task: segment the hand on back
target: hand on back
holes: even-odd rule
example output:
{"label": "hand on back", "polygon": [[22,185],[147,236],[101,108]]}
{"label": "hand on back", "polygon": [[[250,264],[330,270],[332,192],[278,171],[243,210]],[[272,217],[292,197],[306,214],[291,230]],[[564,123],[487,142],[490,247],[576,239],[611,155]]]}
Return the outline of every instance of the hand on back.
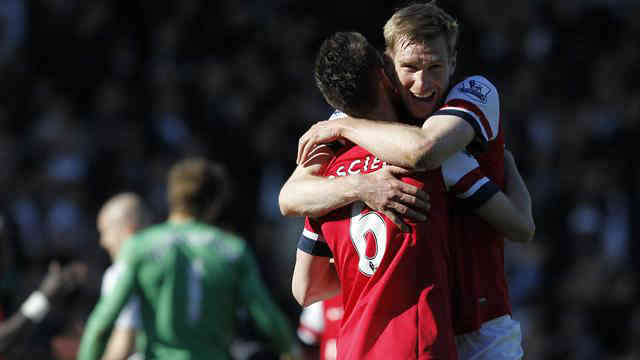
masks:
{"label": "hand on back", "polygon": [[409,231],[408,227],[402,219],[407,218],[417,221],[426,221],[428,212],[430,207],[428,194],[423,190],[413,185],[404,182],[400,180],[401,177],[410,175],[409,171],[396,166],[386,165],[381,169],[372,173],[361,175],[362,183],[359,192],[359,197],[368,207],[385,215],[404,231]]}

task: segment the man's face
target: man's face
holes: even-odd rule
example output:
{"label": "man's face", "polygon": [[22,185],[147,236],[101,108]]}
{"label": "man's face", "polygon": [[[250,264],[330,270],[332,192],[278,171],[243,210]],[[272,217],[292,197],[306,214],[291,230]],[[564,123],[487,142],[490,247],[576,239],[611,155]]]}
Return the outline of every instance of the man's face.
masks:
{"label": "man's face", "polygon": [[100,235],[100,244],[112,257],[116,256],[122,242],[129,234],[123,225],[116,222],[111,218],[109,213],[101,213],[98,217],[97,226],[98,224],[98,231]]}
{"label": "man's face", "polygon": [[393,62],[398,78],[400,95],[407,109],[414,118],[425,119],[433,113],[440,104],[449,86],[449,80],[455,69],[456,60],[455,55],[449,56],[445,36],[441,36],[423,43],[415,43],[399,42],[389,54]]}

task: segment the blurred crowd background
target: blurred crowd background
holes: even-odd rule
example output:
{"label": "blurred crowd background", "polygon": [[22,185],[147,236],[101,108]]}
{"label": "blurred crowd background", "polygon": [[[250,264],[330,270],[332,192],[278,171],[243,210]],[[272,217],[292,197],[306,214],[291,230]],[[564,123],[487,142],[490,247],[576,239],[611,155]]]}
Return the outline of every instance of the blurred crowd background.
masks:
{"label": "blurred crowd background", "polygon": [[[298,137],[316,121],[327,119],[330,111],[312,81],[314,55],[323,38],[338,30],[359,30],[382,49],[382,25],[401,2],[258,0],[215,1],[87,0],[0,0],[0,201],[3,235],[0,257],[0,299],[4,313],[10,315],[44,275],[50,261],[82,260],[90,267],[90,280],[65,307],[65,313],[52,313],[29,342],[30,351],[37,349],[48,358],[73,358],[74,340],[81,335],[84,322],[98,296],[101,275],[109,260],[98,244],[95,216],[103,201],[120,191],[136,191],[153,207],[157,222],[166,217],[165,180],[168,167],[183,156],[202,155],[225,164],[233,177],[233,195],[220,221],[222,225],[244,236],[257,254],[263,274],[279,304],[286,309],[294,325],[300,310],[290,294],[290,276],[302,220],[281,218],[277,203],[278,191],[294,167]],[[640,4],[635,0],[527,1],[438,1],[461,21],[462,29],[456,77],[483,74],[501,90],[503,123],[508,135],[507,146],[512,150],[532,194],[537,230],[533,244],[507,246],[506,258],[515,318],[522,322],[527,359],[640,359],[640,271],[638,235],[640,167],[634,159],[640,120]]]}

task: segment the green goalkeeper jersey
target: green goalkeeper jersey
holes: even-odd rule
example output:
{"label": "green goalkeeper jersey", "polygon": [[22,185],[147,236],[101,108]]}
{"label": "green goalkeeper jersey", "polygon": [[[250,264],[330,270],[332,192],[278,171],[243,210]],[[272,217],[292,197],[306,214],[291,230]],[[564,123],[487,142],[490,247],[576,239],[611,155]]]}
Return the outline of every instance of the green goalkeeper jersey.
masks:
{"label": "green goalkeeper jersey", "polygon": [[139,295],[143,326],[148,340],[145,359],[229,359],[229,346],[234,337],[235,318],[239,307],[246,307],[257,326],[270,341],[275,351],[284,352],[290,350],[294,342],[293,333],[285,317],[273,302],[259,275],[257,265],[245,242],[240,238],[217,228],[196,222],[176,223],[169,222],[149,228],[127,241],[118,257],[119,266],[124,268],[114,288],[108,296],[101,298],[90,316],[80,347],[78,360],[99,359],[103,352],[111,329],[120,311],[134,292]]}

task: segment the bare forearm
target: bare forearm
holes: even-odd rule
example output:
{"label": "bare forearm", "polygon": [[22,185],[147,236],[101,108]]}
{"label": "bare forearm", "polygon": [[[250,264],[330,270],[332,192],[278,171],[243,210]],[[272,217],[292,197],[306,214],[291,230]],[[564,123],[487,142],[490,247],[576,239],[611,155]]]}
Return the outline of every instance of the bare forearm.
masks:
{"label": "bare forearm", "polygon": [[514,206],[526,216],[532,235],[535,231],[535,226],[532,213],[532,203],[530,195],[525,183],[518,170],[512,155],[509,151],[505,151],[505,193],[512,202]]}
{"label": "bare forearm", "polygon": [[430,146],[431,140],[425,132],[420,127],[394,122],[375,121],[362,119],[348,118],[343,120],[344,126],[342,134],[345,138],[356,144],[361,146],[369,151],[382,160],[390,164],[409,169],[415,169],[418,165],[421,158]]}
{"label": "bare forearm", "polygon": [[337,295],[340,291],[340,286],[339,282],[332,282],[327,280],[329,279],[324,279],[323,281],[319,281],[309,286],[306,290],[306,292],[300,291],[294,292],[294,296],[298,302],[302,306],[307,306],[319,301],[327,300]]}
{"label": "bare forearm", "polygon": [[340,291],[340,284],[334,269],[330,267],[325,274],[314,274],[313,277],[309,276],[300,275],[293,277],[292,287],[293,295],[301,306],[307,306],[316,302],[328,299],[337,295]]}
{"label": "bare forearm", "polygon": [[312,303],[331,298],[338,294],[341,288],[337,273],[333,265],[329,265],[326,270],[308,291],[306,300],[304,306],[310,305]]}
{"label": "bare forearm", "polygon": [[102,360],[126,360],[133,352],[135,344],[135,339],[136,331],[131,328],[121,328],[116,326],[112,332],[106,347],[105,353],[102,357]]}
{"label": "bare forearm", "polygon": [[523,211],[520,211],[506,195],[502,192],[498,192],[482,205],[474,210],[474,213],[480,217],[511,241],[518,242],[526,242],[530,241],[533,235],[533,230],[529,221]]}
{"label": "bare forearm", "polygon": [[505,192],[517,208],[527,214],[527,216],[532,217],[532,207],[531,198],[525,183],[520,174],[514,161],[512,155],[510,160],[506,157],[511,155],[509,154],[505,156]]}
{"label": "bare forearm", "polygon": [[340,282],[334,265],[331,264],[329,258],[310,255],[299,249],[296,251],[296,262],[292,279],[292,293],[300,305],[306,306],[318,301],[324,300],[334,296],[340,291]]}
{"label": "bare forearm", "polygon": [[436,168],[453,155],[465,149],[470,144],[474,137],[474,130],[469,124],[459,117],[447,115],[437,115],[431,117],[423,124],[422,131],[425,137],[423,144],[418,150],[418,162],[416,167],[422,169],[431,169]]}
{"label": "bare forearm", "polygon": [[35,322],[34,322],[19,312],[17,312],[9,318],[2,322],[0,329],[0,353],[3,353],[9,350],[14,343],[19,339],[24,337],[27,333],[29,333],[34,326]]}
{"label": "bare forearm", "polygon": [[358,200],[358,176],[339,177],[332,179],[314,175],[306,175],[298,177],[294,175],[285,184],[281,190],[279,198],[279,203],[282,214],[286,216],[308,216],[315,217],[322,216],[334,210],[342,207]]}
{"label": "bare forearm", "polygon": [[399,123],[374,121],[348,118],[343,120],[342,135],[349,140],[365,148],[382,160],[390,164],[409,169],[417,169],[421,170],[437,168],[443,162],[454,154],[462,150],[473,140],[475,130],[467,123],[458,117],[445,115],[439,115],[426,120],[422,128]]}

